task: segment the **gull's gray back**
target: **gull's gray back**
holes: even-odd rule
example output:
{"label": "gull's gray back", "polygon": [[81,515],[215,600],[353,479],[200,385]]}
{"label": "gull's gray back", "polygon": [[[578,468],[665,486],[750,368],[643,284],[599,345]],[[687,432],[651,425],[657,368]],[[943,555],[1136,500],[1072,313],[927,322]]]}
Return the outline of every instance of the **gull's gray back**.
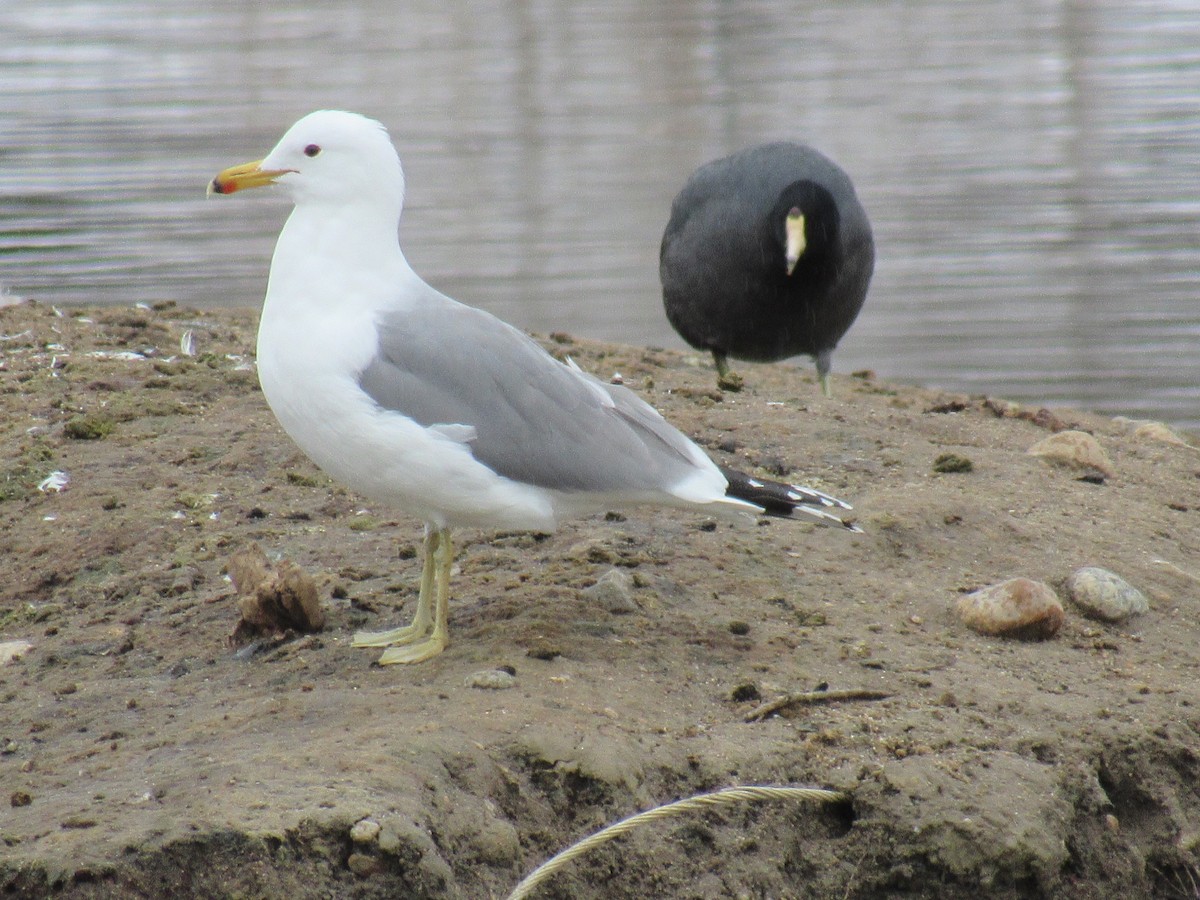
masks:
{"label": "gull's gray back", "polygon": [[409,309],[385,313],[379,322],[380,342],[376,356],[360,375],[360,385],[381,407],[404,414],[422,425],[470,425],[476,432],[469,445],[475,458],[497,473],[512,480],[554,490],[627,494],[664,493],[697,471],[699,449],[627,388],[603,383],[552,358],[529,337],[487,313],[436,295],[437,299]]}

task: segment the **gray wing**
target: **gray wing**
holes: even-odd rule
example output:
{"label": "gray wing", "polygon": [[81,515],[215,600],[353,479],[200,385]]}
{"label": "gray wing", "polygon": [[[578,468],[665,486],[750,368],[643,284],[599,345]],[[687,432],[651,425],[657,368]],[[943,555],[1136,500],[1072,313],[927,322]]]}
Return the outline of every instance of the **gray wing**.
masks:
{"label": "gray wing", "polygon": [[415,310],[387,313],[378,323],[380,339],[377,355],[360,374],[359,384],[381,407],[404,414],[422,425],[468,425],[476,431],[469,445],[475,458],[502,476],[524,483],[565,491],[635,492],[667,490],[697,470],[697,448],[627,388],[605,384],[554,359],[523,333],[485,312],[440,297],[440,302],[420,306]]}

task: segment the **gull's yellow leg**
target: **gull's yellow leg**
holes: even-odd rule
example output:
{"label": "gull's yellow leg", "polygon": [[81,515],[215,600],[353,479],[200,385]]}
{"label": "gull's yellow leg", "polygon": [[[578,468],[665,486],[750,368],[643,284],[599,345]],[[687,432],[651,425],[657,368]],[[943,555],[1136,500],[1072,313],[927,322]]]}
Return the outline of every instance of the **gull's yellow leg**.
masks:
{"label": "gull's yellow leg", "polygon": [[448,643],[448,619],[449,589],[454,553],[450,530],[445,528],[436,532],[436,548],[437,570],[435,578],[433,625],[426,640],[410,642],[403,646],[393,646],[386,650],[379,659],[379,665],[419,663],[441,653]]}
{"label": "gull's yellow leg", "polygon": [[432,608],[434,597],[434,586],[436,571],[436,549],[438,545],[438,531],[427,526],[423,543],[423,565],[417,607],[412,624],[387,631],[373,632],[357,632],[352,639],[352,647],[386,647],[401,644],[406,644],[421,640],[430,632],[433,621]]}

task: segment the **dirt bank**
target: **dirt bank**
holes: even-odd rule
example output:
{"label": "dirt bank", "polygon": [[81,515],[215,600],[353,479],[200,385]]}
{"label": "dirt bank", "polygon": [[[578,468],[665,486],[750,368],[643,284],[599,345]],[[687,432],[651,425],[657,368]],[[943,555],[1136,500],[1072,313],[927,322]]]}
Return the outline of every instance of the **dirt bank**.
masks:
{"label": "dirt bank", "polygon": [[[809,483],[853,502],[863,535],[772,520],[729,520],[650,510],[572,522],[552,536],[461,532],[448,652],[419,667],[377,668],[374,652],[348,646],[353,630],[403,624],[415,599],[420,523],[333,486],[283,436],[263,402],[252,366],[255,313],[90,309],[58,316],[45,306],[0,309],[0,642],[27,641],[32,647],[0,668],[0,892],[21,897],[503,897],[534,864],[607,822],[675,798],[738,783],[809,784],[849,791],[849,803],[826,807],[767,802],[690,815],[620,839],[558,873],[541,898],[1195,897],[1200,883],[1200,581],[1200,453],[1133,432],[1127,424],[1070,410],[1045,413],[847,376],[835,378],[835,399],[822,399],[807,369],[742,365],[749,387],[740,395],[714,393],[712,371],[684,354],[570,341],[546,341],[605,378],[616,372],[721,461]],[[1111,568],[1149,596],[1151,611],[1115,626],[1084,619],[1071,604],[1058,636],[1039,643],[980,636],[961,625],[953,604],[963,593],[1019,574],[1058,585],[1077,565]],[[223,567],[248,542],[295,562],[314,577],[328,621],[322,633],[231,648],[239,607]],[[1113,477],[1090,480],[1026,454],[1031,445],[1064,425],[1092,432],[1112,460]],[[759,703],[821,686],[886,692],[887,699],[808,704],[753,723],[744,719]],[[516,675],[505,691],[471,686],[472,674],[506,666]],[[612,569],[633,576],[625,591],[587,592]],[[970,471],[933,471],[947,452],[970,460]],[[70,477],[60,491],[38,487],[55,470]]]}

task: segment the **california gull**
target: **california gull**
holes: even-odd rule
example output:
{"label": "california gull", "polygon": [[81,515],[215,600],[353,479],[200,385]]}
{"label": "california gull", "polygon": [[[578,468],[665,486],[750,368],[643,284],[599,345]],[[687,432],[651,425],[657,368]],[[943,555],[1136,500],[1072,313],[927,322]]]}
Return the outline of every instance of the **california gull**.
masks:
{"label": "california gull", "polygon": [[356,114],[323,109],[300,119],[263,160],[227,169],[214,178],[208,191],[223,194],[270,184],[282,186],[295,204],[275,248],[258,335],[257,354],[260,383],[269,405],[288,434],[320,468],[358,493],[416,515],[426,523],[419,594],[413,624],[392,631],[356,634],[355,646],[387,646],[380,663],[416,663],[446,647],[453,526],[550,532],[562,518],[640,504],[801,516],[823,524],[858,530],[828,510],[850,506],[817,490],[759,480],[720,467],[627,387],[606,383],[549,355],[532,338],[485,312],[456,302],[427,285],[410,267],[398,244],[397,229],[406,188],[400,161],[382,124]]}

